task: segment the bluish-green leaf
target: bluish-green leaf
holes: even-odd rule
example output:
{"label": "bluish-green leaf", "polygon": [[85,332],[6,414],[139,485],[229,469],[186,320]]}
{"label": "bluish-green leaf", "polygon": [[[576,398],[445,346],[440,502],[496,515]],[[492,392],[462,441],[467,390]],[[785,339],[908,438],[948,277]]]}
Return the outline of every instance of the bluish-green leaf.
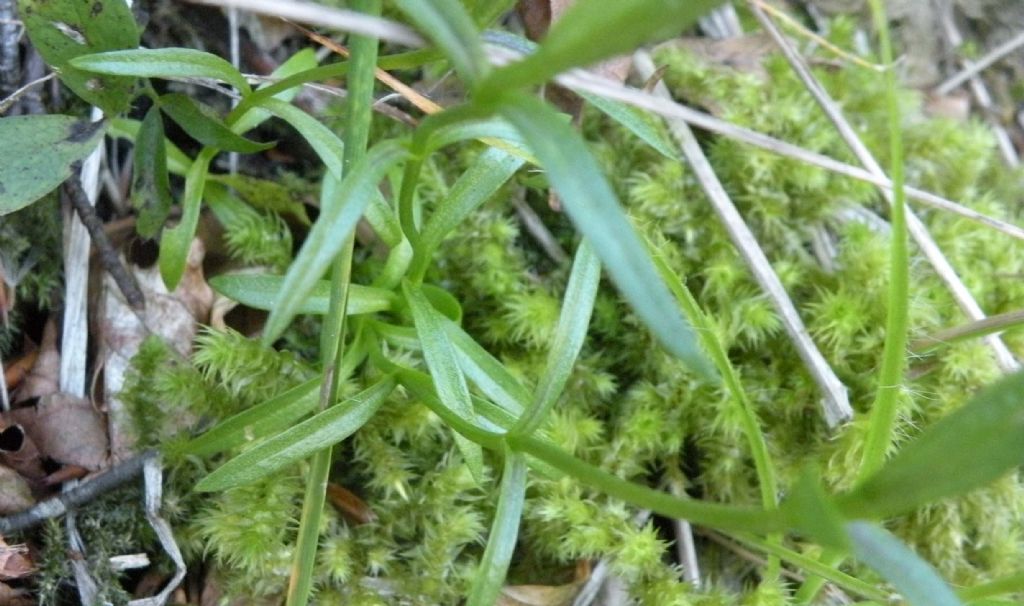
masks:
{"label": "bluish-green leaf", "polygon": [[322,204],[321,213],[296,258],[287,272],[279,297],[266,323],[264,341],[269,342],[276,340],[301,308],[305,300],[337,254],[348,236],[352,232],[377,189],[378,184],[383,177],[406,153],[403,145],[397,141],[390,140],[379,143],[370,150],[338,186],[331,177],[325,179],[324,188],[331,187],[338,203]]}
{"label": "bluish-green leaf", "polygon": [[[224,274],[213,278],[209,281],[212,288],[219,293],[252,308],[270,311],[281,294],[285,278],[283,276],[260,274]],[[392,291],[355,284],[350,284],[349,289],[349,301],[346,311],[348,315],[357,315],[392,310],[397,297]],[[326,280],[320,280],[315,283],[305,299],[301,301],[296,313],[322,315],[327,313],[330,293],[330,283]]]}
{"label": "bluish-green leaf", "polygon": [[866,522],[851,522],[846,526],[856,556],[860,561],[869,566],[899,590],[905,600],[913,606],[962,606],[962,602],[932,567],[890,533],[879,527]]}
{"label": "bluish-green leaf", "polygon": [[83,71],[69,64],[75,57],[99,52],[136,48],[139,44],[139,29],[128,5],[122,0],[60,1],[47,0],[19,0],[18,5],[20,16],[33,46],[48,64],[54,67],[61,81],[82,99],[101,108],[108,117],[112,117],[127,109],[131,101],[135,77],[102,76]]}
{"label": "bluish-green leaf", "polygon": [[162,48],[160,49],[143,49],[121,50],[79,56],[70,61],[71,65],[79,69],[96,73],[125,76],[165,78],[208,78],[227,83],[231,85],[244,95],[250,93],[251,89],[242,74],[227,61],[215,55],[194,49],[182,48]]}
{"label": "bluish-green leaf", "polygon": [[422,33],[441,49],[464,81],[471,84],[477,81],[487,72],[489,67],[474,22],[458,0],[396,0],[397,6],[408,15]]}
{"label": "bluish-green leaf", "polygon": [[498,502],[487,545],[469,593],[466,606],[491,606],[495,604],[503,585],[516,544],[522,512],[526,488],[527,470],[526,457],[505,448],[505,462]]}
{"label": "bluish-green leaf", "polygon": [[0,216],[16,211],[34,202],[57,187],[72,174],[72,165],[88,156],[101,141],[106,125],[103,121],[93,123],[62,115],[0,117],[0,158]]}
{"label": "bluish-green leaf", "polygon": [[317,377],[296,386],[281,394],[226,419],[182,447],[184,453],[204,457],[237,447],[250,441],[258,439],[284,429],[316,408],[321,378]]}
{"label": "bluish-green leaf", "polygon": [[188,255],[198,224],[203,193],[205,187],[210,162],[216,151],[206,147],[193,162],[186,175],[184,192],[181,202],[183,210],[181,220],[175,227],[164,230],[160,243],[159,262],[160,273],[167,290],[173,292],[177,286],[184,272]]}
{"label": "bluish-green leaf", "polygon": [[500,107],[500,111],[521,133],[542,163],[552,184],[561,197],[566,211],[577,227],[593,245],[612,280],[643,322],[648,325],[664,346],[702,376],[714,378],[718,375],[700,348],[694,331],[682,316],[670,292],[662,281],[641,240],[629,222],[615,195],[580,135],[570,126],[562,122],[554,111],[539,100],[525,95],[507,97]]}
{"label": "bluish-green leaf", "polygon": [[361,427],[374,415],[396,384],[394,377],[388,376],[368,389],[255,446],[229,461],[201,480],[195,489],[202,491],[217,491],[247,484],[269,475],[288,465],[299,462],[318,450],[332,445],[348,437]]}
{"label": "bluish-green leaf", "polygon": [[[466,381],[459,367],[454,349],[444,330],[444,317],[433,308],[426,296],[420,288],[403,281],[403,292],[412,312],[416,329],[427,365],[430,371],[440,402],[454,413],[471,423],[476,419]],[[482,451],[479,445],[457,434],[456,442],[471,472],[478,481],[482,481],[483,475]]]}
{"label": "bluish-green leaf", "polygon": [[254,153],[274,147],[274,143],[261,143],[249,140],[235,133],[209,110],[202,107],[189,96],[177,92],[160,96],[160,109],[165,113],[190,136],[204,145],[223,150],[244,153]]}
{"label": "bluish-green leaf", "polygon": [[579,245],[563,300],[559,319],[545,367],[529,408],[514,428],[514,432],[531,433],[537,429],[563,392],[585,339],[596,296],[601,274],[600,262],[589,242],[585,238]]}
{"label": "bluish-green leaf", "polygon": [[498,96],[502,91],[541,83],[570,68],[588,66],[603,59],[631,52],[645,43],[667,38],[680,33],[722,0],[636,0],[613,2],[606,0],[577,0],[553,25],[537,51],[520,61],[493,72],[481,85],[479,95],[489,98]]}
{"label": "bluish-green leaf", "polygon": [[157,107],[153,106],[147,112],[138,130],[133,156],[132,202],[137,211],[136,228],[139,234],[147,238],[154,238],[162,228],[168,216],[172,202],[167,166],[166,148],[162,118]]}
{"label": "bluish-green leaf", "polygon": [[958,495],[991,482],[1024,462],[1024,372],[1018,372],[984,389],[973,397],[962,407],[929,427],[918,437],[903,446],[898,453],[875,474],[867,479],[850,494],[839,499],[839,505],[848,517],[885,518],[942,498]]}

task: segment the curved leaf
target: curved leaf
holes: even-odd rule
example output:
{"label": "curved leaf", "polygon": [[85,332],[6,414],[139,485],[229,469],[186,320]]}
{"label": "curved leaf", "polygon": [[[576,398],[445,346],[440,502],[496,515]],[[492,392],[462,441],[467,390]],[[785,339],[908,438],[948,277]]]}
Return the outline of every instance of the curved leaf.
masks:
{"label": "curved leaf", "polygon": [[490,606],[495,604],[500,593],[516,544],[525,496],[527,466],[525,457],[506,448],[504,468],[496,511],[485,551],[467,599],[467,606]]}
{"label": "curved leaf", "polygon": [[138,212],[136,226],[139,234],[147,238],[153,238],[160,232],[168,216],[172,202],[167,167],[167,157],[163,125],[159,109],[154,105],[147,112],[137,132],[133,160],[132,202]]}
{"label": "curved leaf", "polygon": [[212,110],[206,110],[185,94],[173,93],[160,96],[160,108],[191,137],[204,145],[222,150],[244,153],[254,153],[274,147],[275,143],[261,143],[249,140],[237,134],[212,114]]}
{"label": "curved leaf", "polygon": [[457,0],[396,0],[397,6],[408,15],[422,33],[429,38],[440,48],[462,78],[469,83],[477,82],[489,69],[474,21]]}
{"label": "curved leaf", "polygon": [[189,77],[208,78],[228,83],[244,95],[250,93],[251,89],[242,74],[227,61],[213,54],[188,48],[162,48],[160,49],[143,49],[119,50],[80,56],[71,60],[70,64],[76,68],[97,73],[126,76],[166,78],[176,78]]}
{"label": "curved leaf", "polygon": [[317,120],[302,110],[276,98],[270,98],[261,102],[260,107],[264,108],[279,118],[289,123],[306,141],[313,149],[329,171],[337,178],[341,178],[344,153],[344,145],[341,139],[329,129]]}
{"label": "curved leaf", "polygon": [[[260,274],[225,274],[209,279],[210,286],[219,293],[252,308],[270,311],[281,294],[284,281],[284,276]],[[392,291],[355,284],[349,286],[349,299],[346,311],[348,315],[358,315],[390,310],[394,307],[397,297]],[[325,280],[320,280],[315,283],[305,299],[301,302],[295,313],[321,315],[327,313],[330,294],[330,283]]]}
{"label": "curved leaf", "polygon": [[160,274],[168,291],[174,291],[182,276],[186,265],[188,253],[198,225],[202,196],[206,184],[209,164],[217,151],[206,147],[193,162],[186,175],[184,191],[181,202],[183,210],[180,222],[172,228],[165,229],[160,242],[159,263]]}

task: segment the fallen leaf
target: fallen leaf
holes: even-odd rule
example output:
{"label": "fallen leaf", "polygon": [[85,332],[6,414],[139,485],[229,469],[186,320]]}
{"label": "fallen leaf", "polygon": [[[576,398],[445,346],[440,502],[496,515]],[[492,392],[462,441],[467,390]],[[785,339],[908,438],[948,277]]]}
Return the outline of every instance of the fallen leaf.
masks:
{"label": "fallen leaf", "polygon": [[[32,506],[35,502],[28,482],[15,471],[7,466],[0,465],[0,515],[8,515],[22,511]],[[4,603],[0,599],[0,604]]]}
{"label": "fallen leaf", "polygon": [[34,365],[39,354],[39,349],[34,349],[25,353],[16,359],[4,365],[4,380],[8,390],[12,391],[20,385]]}
{"label": "fallen leaf", "polygon": [[35,572],[35,567],[29,555],[28,549],[24,544],[14,545],[8,545],[0,537],[0,580],[11,580],[25,577]]}
{"label": "fallen leaf", "polygon": [[64,393],[57,393],[42,398],[34,411],[34,417],[24,413],[19,417],[28,436],[33,440],[41,455],[64,465],[79,466],[95,472],[106,466],[108,455],[108,443],[104,421],[88,399]]}
{"label": "fallen leaf", "polygon": [[[22,424],[23,420],[29,423],[34,422],[35,409],[31,408],[13,410],[4,416],[3,423],[4,427],[0,433],[0,462],[16,472],[23,477],[34,482],[41,482],[45,476],[40,453],[35,443]],[[15,421],[8,425],[8,420]]]}
{"label": "fallen leaf", "polygon": [[32,606],[36,603],[31,597],[27,589],[13,588],[5,583],[0,582],[0,606]]}
{"label": "fallen leaf", "polygon": [[[98,318],[98,331],[100,335],[100,358],[104,373],[103,395],[108,417],[111,456],[113,462],[124,460],[133,454],[137,438],[129,412],[118,396],[123,386],[131,359],[137,352],[142,341],[152,333],[162,338],[176,351],[183,356],[189,355],[200,322],[207,322],[213,301],[213,292],[206,282],[202,267],[205,250],[200,240],[196,239],[192,242],[183,276],[174,292],[168,292],[160,275],[158,266],[143,269],[136,267],[130,268],[145,296],[144,325],[126,302],[108,275],[104,279],[104,293]],[[191,423],[191,419],[181,418],[182,428]]]}
{"label": "fallen leaf", "polygon": [[558,586],[530,585],[507,586],[503,588],[495,606],[566,606],[571,605],[582,583],[574,582],[572,583]]}
{"label": "fallen leaf", "polygon": [[59,391],[60,355],[57,348],[57,328],[55,320],[51,317],[45,324],[43,334],[37,356],[31,370],[24,379],[13,398],[14,403],[20,403],[28,400],[45,396]]}
{"label": "fallen leaf", "polygon": [[350,522],[358,525],[370,523],[376,521],[377,517],[375,513],[364,500],[344,487],[334,483],[328,483],[326,495],[329,502]]}

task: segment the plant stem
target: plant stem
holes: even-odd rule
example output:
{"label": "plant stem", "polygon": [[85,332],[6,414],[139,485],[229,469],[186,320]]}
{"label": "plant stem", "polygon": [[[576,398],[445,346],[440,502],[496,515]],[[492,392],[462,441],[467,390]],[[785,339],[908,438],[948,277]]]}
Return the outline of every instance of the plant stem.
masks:
{"label": "plant stem", "polygon": [[[333,448],[328,447],[312,456],[307,478],[303,509],[287,597],[287,606],[306,606],[310,595],[321,521]],[[346,108],[345,148],[343,162],[344,175],[365,153],[369,133],[378,42],[374,37],[352,36],[352,55],[348,85],[349,91]],[[351,275],[354,238],[354,233],[348,237],[332,269],[330,304],[324,322],[321,343],[321,359],[324,369],[324,380],[321,391],[320,410],[336,403],[341,385],[345,378],[337,373],[343,356],[346,327],[346,313]],[[351,8],[372,15],[380,14],[382,0],[354,0]]]}
{"label": "plant stem", "polygon": [[878,388],[871,411],[860,472],[860,479],[868,477],[882,466],[892,442],[892,436],[898,411],[898,399],[901,392],[907,340],[909,297],[909,268],[904,186],[904,175],[900,112],[898,104],[896,76],[892,68],[893,54],[883,0],[871,0],[870,4],[874,23],[879,37],[883,62],[890,68],[885,71],[890,153],[890,174],[893,184],[893,195],[890,215],[891,233],[889,283],[886,335]]}

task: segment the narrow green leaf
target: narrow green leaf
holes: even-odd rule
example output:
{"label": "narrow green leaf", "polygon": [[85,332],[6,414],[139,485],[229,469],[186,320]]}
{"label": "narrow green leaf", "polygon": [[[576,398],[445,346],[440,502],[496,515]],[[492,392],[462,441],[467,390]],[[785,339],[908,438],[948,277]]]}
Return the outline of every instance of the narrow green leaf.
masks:
{"label": "narrow green leaf", "polygon": [[299,83],[306,81],[302,79],[301,74],[306,74],[324,68],[318,68],[316,54],[313,49],[307,47],[294,54],[272,72],[269,76],[282,79],[276,83],[267,82],[261,85],[250,95],[244,98],[229,115],[228,120],[234,132],[243,133],[256,127],[272,115],[265,110],[255,106],[266,98],[270,97],[289,104],[301,90]]}
{"label": "narrow green leaf", "polygon": [[631,52],[645,43],[664,39],[679,34],[722,0],[634,0],[627,2],[609,2],[605,0],[579,0],[573,4],[552,27],[537,51],[518,62],[493,72],[480,86],[479,96],[486,98],[495,98],[503,91],[541,83],[570,68],[588,66],[607,58]]}
{"label": "narrow green leaf", "polygon": [[[455,414],[470,422],[474,420],[475,416],[466,380],[459,367],[454,349],[443,328],[444,317],[436,311],[420,288],[410,285],[407,281],[403,283],[403,292],[413,314],[416,331],[421,343],[424,357],[431,374],[440,402]],[[456,435],[456,442],[471,472],[478,481],[482,481],[483,475],[482,452],[479,445],[460,435]]]}
{"label": "narrow green leaf", "polygon": [[374,415],[396,384],[395,378],[388,376],[369,388],[244,452],[226,463],[201,480],[195,489],[201,491],[217,491],[248,484],[304,459],[314,452],[343,440],[359,429]]}
{"label": "narrow green leaf", "polygon": [[[167,167],[170,172],[183,177],[191,166],[192,160],[174,144],[165,137],[164,142],[165,155],[167,160]],[[111,137],[127,139],[134,143],[137,139],[141,125],[140,121],[124,118],[115,118],[110,121],[108,133]]]}
{"label": "narrow green leaf", "polygon": [[182,277],[186,265],[188,253],[198,225],[201,201],[206,183],[209,164],[216,152],[206,147],[193,162],[186,176],[184,192],[181,202],[183,210],[181,221],[174,227],[164,230],[160,243],[159,266],[161,276],[168,291],[173,292]]}
{"label": "narrow green leaf", "polygon": [[[281,294],[285,278],[281,276],[261,274],[225,274],[212,278],[209,282],[212,288],[219,293],[252,308],[270,311]],[[349,293],[349,301],[346,310],[348,316],[387,311],[393,308],[397,297],[392,291],[351,283]],[[322,315],[327,313],[331,286],[327,280],[318,280],[297,308],[296,313]]]}
{"label": "narrow green leaf", "polygon": [[520,132],[541,161],[551,182],[562,198],[566,210],[576,226],[595,247],[598,255],[613,281],[638,315],[667,349],[705,378],[717,377],[714,368],[700,349],[693,329],[682,316],[668,289],[662,281],[641,240],[632,227],[603,174],[578,133],[560,120],[555,112],[540,100],[524,95],[507,98],[499,110]]}
{"label": "narrow green leaf", "polygon": [[848,551],[850,547],[844,519],[835,504],[825,493],[820,480],[821,476],[813,467],[808,467],[801,474],[794,486],[792,486],[786,499],[781,508],[790,526],[812,538],[822,546],[839,551]]}
{"label": "narrow green leaf", "polygon": [[191,137],[204,145],[222,150],[244,153],[254,153],[272,148],[276,143],[261,143],[249,140],[235,133],[216,117],[212,109],[202,107],[189,96],[178,93],[164,94],[159,98],[160,108]]}
{"label": "narrow green leaf", "polygon": [[851,493],[839,498],[839,507],[849,517],[885,518],[938,499],[958,495],[991,482],[1024,462],[1024,371],[1004,378],[975,395],[962,407],[929,427],[918,437],[901,448],[899,452],[875,474],[867,479]]}
{"label": "narrow green leaf", "polygon": [[443,327],[456,352],[459,365],[466,377],[471,381],[492,401],[507,411],[518,416],[526,407],[530,401],[530,392],[505,367],[500,361],[496,359],[455,323],[450,321],[443,323]]}
{"label": "narrow green leaf", "polygon": [[584,238],[579,245],[563,300],[559,319],[545,368],[533,397],[531,405],[512,431],[527,434],[534,432],[541,424],[562,393],[569,378],[585,339],[601,276],[600,262],[588,240]]}
{"label": "narrow green leaf", "polygon": [[250,94],[251,89],[242,74],[227,61],[213,54],[188,48],[163,48],[159,49],[144,49],[118,50],[80,56],[71,60],[69,64],[79,69],[96,73],[125,76],[165,78],[180,78],[185,77],[208,78],[227,83],[231,85],[244,95]]}
{"label": "narrow green leaf", "polygon": [[62,115],[0,117],[0,161],[0,216],[16,211],[34,202],[57,187],[72,174],[72,165],[88,156],[99,144],[106,128],[106,121],[91,123]]}
{"label": "narrow green leaf", "polygon": [[147,111],[136,136],[133,158],[132,202],[138,212],[136,227],[139,234],[147,238],[153,238],[160,232],[169,213],[172,202],[167,167],[166,147],[162,119],[158,108],[154,106]]}
{"label": "narrow green leaf", "polygon": [[913,606],[962,606],[962,602],[932,567],[890,533],[879,527],[866,522],[851,522],[846,526],[856,556],[860,561],[869,566],[899,590],[905,600]]}
{"label": "narrow green leaf", "polygon": [[478,81],[487,71],[489,67],[473,20],[458,0],[395,0],[399,9],[406,13],[420,31],[441,49],[464,81],[471,84]]}
{"label": "narrow green leaf", "polygon": [[269,343],[277,339],[300,308],[308,295],[322,276],[356,225],[373,196],[377,194],[378,183],[389,170],[405,156],[405,148],[399,141],[387,140],[371,148],[363,159],[357,163],[341,183],[335,187],[333,178],[326,178],[324,186],[333,188],[335,197],[340,203],[324,205],[318,218],[286,276],[277,302],[274,306],[266,323],[264,341]]}
{"label": "narrow green leaf", "polygon": [[262,101],[260,106],[266,109],[279,118],[289,123],[307,141],[330,172],[337,178],[341,178],[344,153],[344,145],[341,139],[325,126],[307,113],[300,109],[277,99],[273,98]]}
{"label": "narrow green leaf", "polygon": [[105,77],[83,71],[68,63],[76,57],[97,52],[136,48],[139,44],[139,28],[128,5],[122,0],[61,1],[41,0],[18,0],[18,11],[33,46],[48,64],[54,67],[61,81],[82,99],[101,108],[109,118],[126,110],[131,101],[135,77]]}
{"label": "narrow green leaf", "polygon": [[677,149],[653,123],[651,116],[638,108],[583,91],[576,91],[582,98],[647,144],[653,149],[668,159],[678,161],[680,158]]}
{"label": "narrow green leaf", "polygon": [[317,407],[319,387],[322,380],[318,377],[307,381],[279,395],[239,413],[221,422],[201,435],[193,439],[181,448],[184,453],[203,457],[234,448],[284,429],[300,418],[311,412]]}
{"label": "narrow green leaf", "polygon": [[504,468],[498,502],[487,545],[469,593],[467,601],[467,606],[491,606],[495,604],[501,591],[516,544],[525,495],[527,466],[525,457],[506,448]]}

